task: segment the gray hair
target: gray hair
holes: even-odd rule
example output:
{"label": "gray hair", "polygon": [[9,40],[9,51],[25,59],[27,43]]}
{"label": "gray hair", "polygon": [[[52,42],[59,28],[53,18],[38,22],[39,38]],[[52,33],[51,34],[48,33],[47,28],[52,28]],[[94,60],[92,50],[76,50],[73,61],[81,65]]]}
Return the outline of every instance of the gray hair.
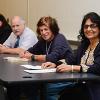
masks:
{"label": "gray hair", "polygon": [[14,16],[13,15],[12,20],[17,19],[23,24],[25,24],[25,21],[22,17],[18,16]]}

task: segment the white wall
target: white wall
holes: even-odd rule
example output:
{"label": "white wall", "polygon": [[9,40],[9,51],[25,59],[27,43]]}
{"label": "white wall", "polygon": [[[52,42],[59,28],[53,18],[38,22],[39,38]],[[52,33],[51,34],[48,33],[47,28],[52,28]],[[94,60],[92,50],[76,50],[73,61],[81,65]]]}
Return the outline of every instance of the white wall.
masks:
{"label": "white wall", "polygon": [[34,28],[33,28],[35,31],[35,27],[36,23],[41,16],[45,16],[49,15],[55,17],[58,21],[58,23],[60,27],[62,33],[70,40],[77,40],[77,36],[79,32],[81,24],[82,19],[85,14],[89,12],[94,11],[100,14],[99,11],[100,13],[100,0],[40,0],[42,1],[38,0],[29,0],[29,12],[30,10],[29,15],[29,25],[33,27],[32,25],[34,25]]}
{"label": "white wall", "polygon": [[[81,24],[82,19],[83,17],[86,13],[94,11],[100,14],[100,0],[1,0],[0,1],[0,12],[2,12],[8,16],[9,15],[10,17],[17,14],[17,15],[24,17],[27,22],[28,26],[34,30],[34,31],[36,30],[36,26],[37,22],[40,18],[40,17],[44,16],[48,16],[48,15],[53,17],[57,19],[60,29],[61,33],[62,33],[68,38],[66,39],[73,40],[77,40],[77,36],[79,32]],[[7,6],[3,6],[5,3],[3,2],[7,2],[6,3]],[[2,4],[1,2],[2,1]]]}

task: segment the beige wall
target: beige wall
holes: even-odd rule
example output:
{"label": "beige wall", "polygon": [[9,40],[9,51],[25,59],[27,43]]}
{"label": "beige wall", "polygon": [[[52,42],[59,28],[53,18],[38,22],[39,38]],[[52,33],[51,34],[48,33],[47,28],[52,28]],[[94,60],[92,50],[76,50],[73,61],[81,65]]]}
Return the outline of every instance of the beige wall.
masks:
{"label": "beige wall", "polygon": [[4,14],[6,17],[7,18],[11,19],[12,16],[17,15],[22,16],[26,21],[27,23],[27,18],[28,20],[27,15],[27,11],[28,13],[27,8],[28,10],[27,5],[27,0],[0,0],[0,13]]}
{"label": "beige wall", "polygon": [[36,29],[36,24],[40,17],[44,16],[48,16],[48,15],[56,18],[60,27],[61,30],[60,31],[68,38],[66,39],[73,40],[77,40],[77,36],[80,28],[81,22],[82,19],[84,15],[88,12],[94,11],[100,14],[100,0],[0,0],[0,12],[7,16],[7,17],[11,18],[11,16],[18,15],[22,16],[27,21],[27,25],[35,31]]}
{"label": "beige wall", "polygon": [[6,13],[6,7],[3,6],[6,6],[6,0],[0,0],[0,13],[4,14],[6,16],[7,11]]}

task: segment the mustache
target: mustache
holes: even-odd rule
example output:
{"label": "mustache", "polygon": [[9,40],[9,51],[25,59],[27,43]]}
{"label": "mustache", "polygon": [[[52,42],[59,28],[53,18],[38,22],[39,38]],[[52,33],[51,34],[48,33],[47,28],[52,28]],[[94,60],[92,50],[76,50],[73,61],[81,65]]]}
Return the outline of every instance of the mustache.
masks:
{"label": "mustache", "polygon": [[16,30],[13,32],[16,33],[20,31]]}

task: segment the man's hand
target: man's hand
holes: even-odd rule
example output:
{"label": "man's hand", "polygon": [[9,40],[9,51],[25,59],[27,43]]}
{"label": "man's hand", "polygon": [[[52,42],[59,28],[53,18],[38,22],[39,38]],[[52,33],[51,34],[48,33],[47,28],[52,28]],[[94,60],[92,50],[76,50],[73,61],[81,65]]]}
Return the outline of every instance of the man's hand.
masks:
{"label": "man's hand", "polygon": [[4,53],[2,52],[4,51],[8,48],[4,46],[5,45],[0,44],[0,53]]}

